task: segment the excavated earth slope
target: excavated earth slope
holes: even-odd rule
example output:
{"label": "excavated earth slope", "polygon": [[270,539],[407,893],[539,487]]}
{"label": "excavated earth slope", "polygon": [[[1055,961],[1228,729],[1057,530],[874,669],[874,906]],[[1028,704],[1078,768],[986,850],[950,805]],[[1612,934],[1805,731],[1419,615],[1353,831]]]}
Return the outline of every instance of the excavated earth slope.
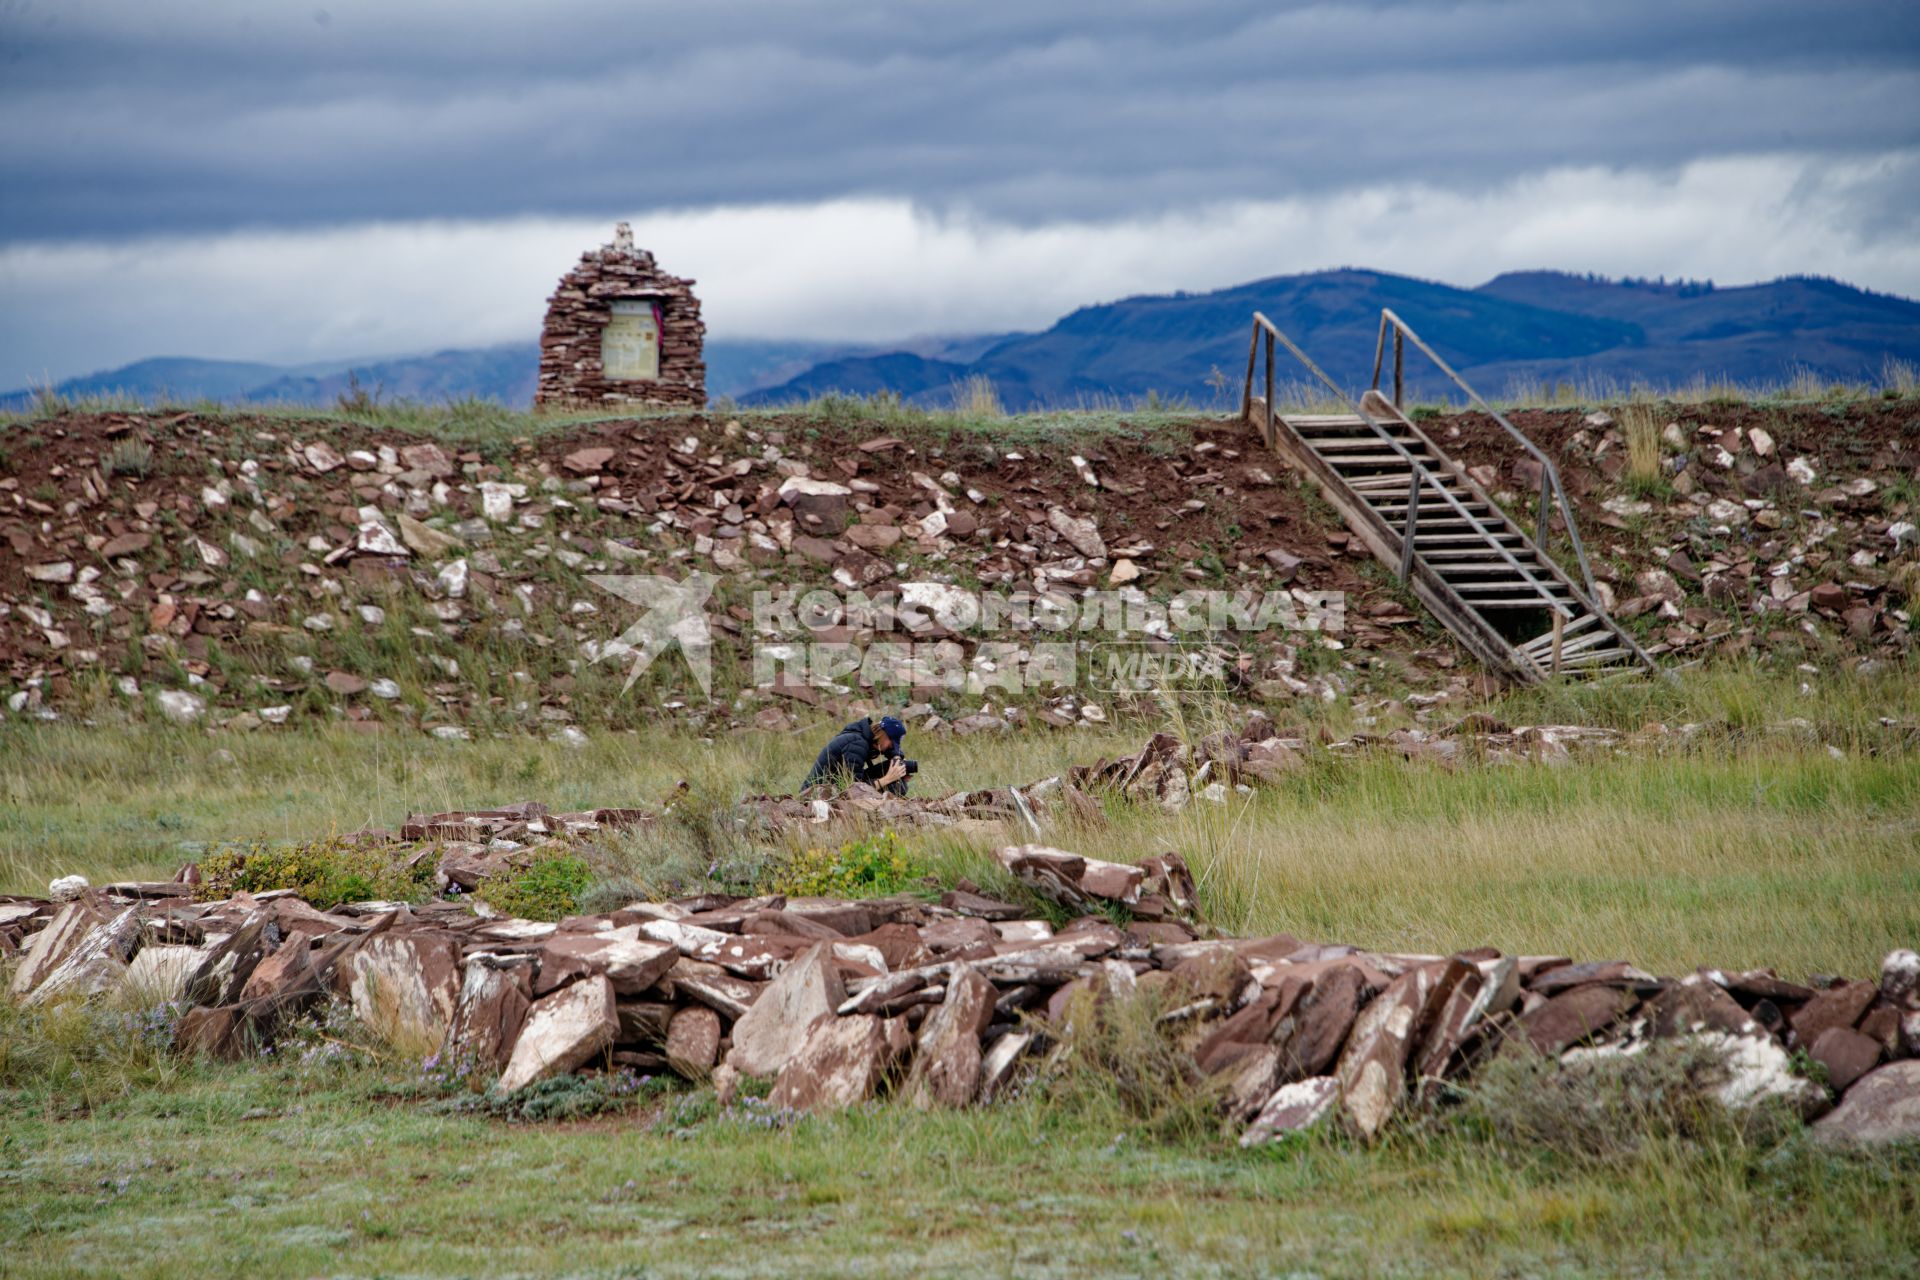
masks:
{"label": "excavated earth slope", "polygon": [[[1189,588],[1345,594],[1345,631],[1236,636],[1226,691],[1252,699],[1328,698],[1376,689],[1465,693],[1471,665],[1347,536],[1326,507],[1236,422],[1216,419],[1086,430],[897,428],[789,417],[694,415],[569,426],[515,441],[435,438],[329,418],[73,413],[0,428],[0,687],[9,711],[31,716],[94,715],[103,704],[240,728],[320,716],[372,727],[618,725],[673,696],[686,717],[778,724],[803,703],[829,716],[879,689],[750,688],[751,591],[777,584],[884,593],[916,581],[1013,592],[1128,589],[1162,600]],[[1576,497],[1603,594],[1660,655],[1758,651],[1843,663],[1904,652],[1910,643],[1919,400],[1662,407],[1661,481],[1628,486],[1625,434],[1609,415],[1544,409],[1513,415],[1558,460]],[[717,575],[718,679],[712,703],[662,684],[653,701],[619,699],[621,664],[592,662],[636,613],[588,582],[595,573],[684,575],[694,568]],[[1498,492],[1532,493],[1526,460],[1481,416],[1424,418],[1425,428]],[[978,683],[906,691],[930,720],[1022,714]],[[1070,692],[1034,709],[1055,723],[1092,713]],[[937,633],[977,657],[979,642],[1010,637]],[[848,628],[811,638],[868,641],[872,631]]]}

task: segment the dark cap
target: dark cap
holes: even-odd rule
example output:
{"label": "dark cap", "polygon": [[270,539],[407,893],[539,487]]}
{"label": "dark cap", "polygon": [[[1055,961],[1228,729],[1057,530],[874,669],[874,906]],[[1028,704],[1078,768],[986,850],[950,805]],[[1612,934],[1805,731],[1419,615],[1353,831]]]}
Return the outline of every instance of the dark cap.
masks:
{"label": "dark cap", "polygon": [[878,726],[892,741],[896,746],[903,742],[906,730],[902,721],[893,716],[883,716],[880,720]]}

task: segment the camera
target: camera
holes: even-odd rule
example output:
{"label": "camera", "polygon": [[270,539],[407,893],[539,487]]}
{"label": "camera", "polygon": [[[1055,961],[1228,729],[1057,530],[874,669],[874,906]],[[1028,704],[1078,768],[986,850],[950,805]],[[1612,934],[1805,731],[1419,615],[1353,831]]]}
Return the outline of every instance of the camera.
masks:
{"label": "camera", "polygon": [[919,769],[919,762],[916,760],[906,759],[902,758],[906,773],[909,776],[916,775]]}

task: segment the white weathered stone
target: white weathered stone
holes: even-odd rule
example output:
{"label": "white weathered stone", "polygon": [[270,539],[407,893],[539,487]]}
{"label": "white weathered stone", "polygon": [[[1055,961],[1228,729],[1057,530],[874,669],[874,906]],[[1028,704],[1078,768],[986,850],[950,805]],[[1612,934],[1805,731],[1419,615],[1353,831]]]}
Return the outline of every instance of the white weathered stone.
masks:
{"label": "white weathered stone", "polygon": [[422,935],[383,933],[371,938],[353,954],[350,964],[349,995],[355,1014],[363,1023],[390,1038],[437,1044],[442,1040],[459,994],[461,960],[458,945],[446,939]]}
{"label": "white weathered stone", "polygon": [[90,887],[90,883],[86,877],[78,874],[56,878],[49,883],[49,898],[56,902],[68,902],[78,897]]}
{"label": "white weathered stone", "polygon": [[777,491],[782,501],[792,505],[796,498],[851,498],[852,490],[837,483],[792,475],[782,482]]}
{"label": "white weathered stone", "polygon": [[482,498],[482,513],[487,520],[503,521],[511,517],[514,500],[525,497],[526,485],[489,481],[483,481],[479,486]]}
{"label": "white weathered stone", "polygon": [[303,453],[309,465],[317,472],[324,474],[343,465],[345,460],[333,449],[324,443],[316,442],[304,446]]}
{"label": "white weathered stone", "polygon": [[979,1091],[975,1100],[984,1104],[993,1100],[1006,1085],[1020,1059],[1036,1039],[1036,1033],[1024,1030],[1010,1030],[997,1037],[982,1058]]}
{"label": "white weathered stone", "polygon": [[463,558],[449,562],[436,573],[436,582],[448,597],[455,599],[463,598],[467,592],[469,580],[469,562]]}
{"label": "white weathered stone", "polygon": [[1078,553],[1091,559],[1105,557],[1108,551],[1093,519],[1078,517],[1055,505],[1048,512],[1049,523]]}
{"label": "white weathered stone", "polygon": [[405,513],[397,513],[396,520],[400,536],[411,551],[429,559],[438,559],[452,553],[465,545],[458,536],[436,529]]}
{"label": "white weathered stone", "polygon": [[498,1084],[502,1090],[510,1092],[545,1078],[574,1071],[610,1046],[618,1034],[619,1026],[612,984],[605,976],[586,977],[533,1003]]}
{"label": "white weathered stone", "polygon": [[411,551],[381,520],[363,519],[358,525],[354,546],[356,551],[362,554],[399,557],[411,557]]}
{"label": "white weathered stone", "polygon": [[1920,1142],[1920,1059],[1910,1059],[1884,1064],[1853,1083],[1833,1111],[1814,1124],[1812,1134],[1814,1142],[1827,1146],[1846,1146]]}
{"label": "white weathered stone", "polygon": [[[816,944],[789,963],[734,1025],[730,1063],[745,1075],[774,1077],[800,1049],[815,1018],[830,1016],[847,997],[828,944]],[[648,922],[641,927],[645,933],[668,922]]]}
{"label": "white weathered stone", "polygon": [[128,967],[121,986],[125,1001],[140,1008],[174,1002],[184,998],[187,981],[207,956],[207,950],[200,947],[168,944],[149,944],[138,950]]}
{"label": "white weathered stone", "polygon": [[1631,498],[1625,495],[1618,495],[1602,502],[1602,509],[1617,516],[1624,517],[1648,515],[1652,510],[1652,504],[1646,501]]}
{"label": "white weathered stone", "polygon": [[187,723],[195,720],[204,714],[206,707],[204,700],[197,695],[181,690],[163,690],[154,695],[163,715],[177,723]]}
{"label": "white weathered stone", "polygon": [[140,946],[142,923],[140,907],[131,905],[103,923],[96,924],[75,940],[72,946],[37,981],[23,1003],[37,1005],[63,999],[85,998],[103,994],[118,987],[127,974],[127,963]]}
{"label": "white weathered stone", "polygon": [[736,935],[695,925],[688,925],[677,920],[656,919],[641,921],[637,926],[639,935],[674,947],[683,955],[698,957],[729,941],[736,940]]}
{"label": "white weathered stone", "polygon": [[1273,1141],[1288,1133],[1310,1129],[1331,1115],[1340,1097],[1339,1080],[1329,1076],[1317,1076],[1284,1085],[1271,1096],[1240,1138],[1240,1146],[1249,1148]]}

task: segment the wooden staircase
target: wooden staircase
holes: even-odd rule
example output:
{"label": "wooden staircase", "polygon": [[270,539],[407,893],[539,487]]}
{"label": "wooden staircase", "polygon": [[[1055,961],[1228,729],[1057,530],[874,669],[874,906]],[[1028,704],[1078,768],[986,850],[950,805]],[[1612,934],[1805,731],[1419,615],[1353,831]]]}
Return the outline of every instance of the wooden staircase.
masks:
{"label": "wooden staircase", "polygon": [[[1452,459],[1377,389],[1366,392],[1351,414],[1270,415],[1267,397],[1253,397],[1250,355],[1245,417],[1289,464],[1312,478],[1349,527],[1381,562],[1394,569],[1415,595],[1490,671],[1508,680],[1529,684],[1560,676],[1587,678],[1629,671],[1658,671],[1655,661],[1597,604],[1569,507],[1550,461],[1526,444],[1544,464],[1542,513],[1559,506],[1586,582],[1577,582]],[[1348,397],[1264,318],[1256,315],[1255,344],[1268,328],[1268,398],[1271,394],[1272,337],[1277,337],[1342,398]],[[1396,389],[1403,324],[1387,312],[1395,327]],[[1539,535],[1544,540],[1550,523],[1543,513]]]}

